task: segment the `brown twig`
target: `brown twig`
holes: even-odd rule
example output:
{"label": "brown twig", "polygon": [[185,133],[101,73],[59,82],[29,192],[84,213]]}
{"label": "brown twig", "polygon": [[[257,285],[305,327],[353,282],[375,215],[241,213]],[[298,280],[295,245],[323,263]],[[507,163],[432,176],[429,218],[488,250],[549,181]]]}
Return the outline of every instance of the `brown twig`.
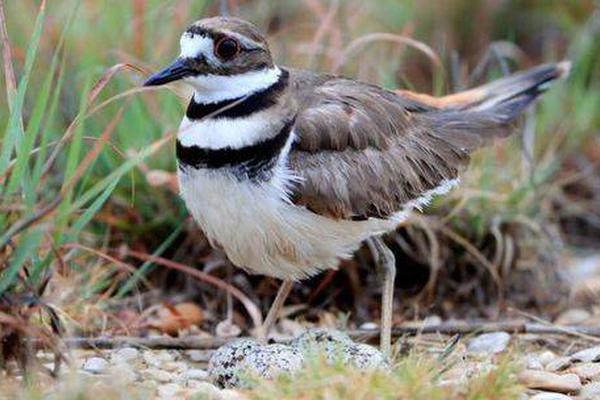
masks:
{"label": "brown twig", "polygon": [[[600,341],[600,327],[565,326],[561,327],[537,323],[529,323],[523,320],[507,320],[496,322],[451,322],[434,325],[425,325],[421,323],[407,324],[393,328],[392,333],[395,337],[420,335],[425,334],[461,335],[486,333],[501,331],[514,334],[561,335],[577,336],[587,340]],[[216,337],[212,338],[184,337],[185,338],[157,337],[144,338],[138,337],[116,336],[118,337],[72,338],[64,339],[65,344],[72,348],[86,348],[109,349],[130,346],[152,349],[193,349],[206,350],[215,349],[236,338],[229,339]],[[379,329],[371,330],[354,330],[347,332],[352,338],[365,340],[379,336]]]}

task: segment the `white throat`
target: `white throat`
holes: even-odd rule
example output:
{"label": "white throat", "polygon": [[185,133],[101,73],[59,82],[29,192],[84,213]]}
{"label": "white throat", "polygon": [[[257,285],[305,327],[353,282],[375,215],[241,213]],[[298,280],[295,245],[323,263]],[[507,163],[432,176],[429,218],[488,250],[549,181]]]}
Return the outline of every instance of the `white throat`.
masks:
{"label": "white throat", "polygon": [[278,67],[274,67],[266,69],[228,76],[222,75],[201,75],[193,77],[184,78],[184,81],[189,84],[194,88],[194,98],[197,103],[208,104],[242,97],[267,88],[278,81],[281,71]]}

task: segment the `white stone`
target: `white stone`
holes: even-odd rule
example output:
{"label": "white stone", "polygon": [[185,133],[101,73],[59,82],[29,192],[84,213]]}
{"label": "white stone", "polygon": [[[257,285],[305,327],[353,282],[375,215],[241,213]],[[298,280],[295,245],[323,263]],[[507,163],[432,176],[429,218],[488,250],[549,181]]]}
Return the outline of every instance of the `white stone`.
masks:
{"label": "white stone", "polygon": [[198,380],[206,380],[210,377],[209,376],[208,372],[202,369],[190,369],[185,372],[185,375],[187,379]]}
{"label": "white stone", "polygon": [[173,383],[169,383],[169,384],[160,385],[157,389],[158,395],[161,399],[174,399],[179,398],[178,393],[183,389],[178,385]]}
{"label": "white stone", "polygon": [[569,309],[560,314],[554,321],[556,324],[565,326],[570,325],[580,325],[588,320],[592,317],[590,313],[583,309],[574,308],[576,309]]}
{"label": "white stone", "polygon": [[569,370],[569,372],[573,373],[579,376],[582,380],[586,381],[593,380],[600,378],[600,363],[579,363],[581,364],[576,364],[572,366]]}
{"label": "white stone", "polygon": [[552,361],[558,356],[551,351],[548,350],[543,352],[538,356],[538,360],[545,366]]}
{"label": "white stone", "polygon": [[129,363],[134,361],[140,356],[140,352],[138,349],[130,347],[126,347],[118,350],[111,355],[111,361],[114,363]]}
{"label": "white stone", "polygon": [[174,356],[165,350],[157,351],[148,350],[143,353],[143,358],[147,365],[153,367],[160,367],[164,364],[168,362],[174,361]]}
{"label": "white stone", "polygon": [[153,368],[149,368],[142,371],[142,374],[145,378],[153,380],[158,382],[163,383],[171,382],[174,378],[172,374],[166,371],[159,369]]}
{"label": "white stone", "polygon": [[590,400],[594,399],[595,400],[599,398],[600,398],[600,382],[593,382],[583,386],[582,390],[580,392],[580,397],[581,399]]}
{"label": "white stone", "polygon": [[545,369],[548,371],[552,372],[556,372],[564,370],[569,367],[572,363],[572,362],[570,357],[558,357],[546,364]]}
{"label": "white stone", "polygon": [[359,329],[364,330],[377,330],[379,326],[374,322],[366,322],[362,324],[361,324],[359,328]]}
{"label": "white stone", "polygon": [[594,347],[582,350],[572,355],[571,358],[572,360],[580,362],[595,362],[600,361],[600,346],[596,346]]}
{"label": "white stone", "polygon": [[205,351],[197,350],[187,350],[185,353],[191,362],[203,362],[207,361],[206,353]]}
{"label": "white stone", "polygon": [[108,362],[102,358],[98,357],[92,357],[87,359],[83,366],[83,370],[90,373],[96,374],[100,374],[106,371],[108,366]]}
{"label": "white stone", "polygon": [[500,353],[506,350],[511,337],[508,333],[504,332],[494,332],[480,335],[472,340],[469,344],[467,350],[472,353],[482,353],[493,354]]}
{"label": "white stone", "polygon": [[550,392],[544,392],[536,394],[535,395],[529,398],[529,400],[569,400],[573,399],[569,396],[560,393]]}

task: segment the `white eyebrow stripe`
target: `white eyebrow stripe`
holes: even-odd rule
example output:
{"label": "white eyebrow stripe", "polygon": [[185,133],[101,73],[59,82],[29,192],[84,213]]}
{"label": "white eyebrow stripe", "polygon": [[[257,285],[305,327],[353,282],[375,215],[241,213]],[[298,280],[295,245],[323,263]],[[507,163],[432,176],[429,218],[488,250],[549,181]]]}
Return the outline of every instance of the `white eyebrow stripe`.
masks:
{"label": "white eyebrow stripe", "polygon": [[201,54],[211,61],[216,61],[213,52],[214,42],[212,38],[201,35],[186,32],[181,36],[180,43],[181,50],[180,57],[183,58],[194,58]]}

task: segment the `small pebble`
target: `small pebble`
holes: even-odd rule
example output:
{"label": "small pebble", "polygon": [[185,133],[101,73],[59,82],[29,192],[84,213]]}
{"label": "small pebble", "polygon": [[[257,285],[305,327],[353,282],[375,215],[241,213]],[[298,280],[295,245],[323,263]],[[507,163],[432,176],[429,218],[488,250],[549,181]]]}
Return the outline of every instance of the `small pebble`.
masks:
{"label": "small pebble", "polygon": [[596,379],[600,378],[600,363],[579,363],[581,364],[576,364],[572,366],[569,370],[569,372],[573,373],[579,376],[582,380],[587,381]]}
{"label": "small pebble", "polygon": [[600,382],[593,382],[583,386],[580,392],[580,397],[581,399],[590,400],[594,399],[597,400],[600,396]]}
{"label": "small pebble", "polygon": [[546,364],[545,368],[547,371],[554,372],[562,371],[566,369],[570,366],[571,366],[572,362],[570,357],[560,357],[551,361],[547,364]]}
{"label": "small pebble", "polygon": [[173,362],[168,362],[162,365],[162,369],[166,371],[173,372],[182,372],[186,371],[189,367],[188,366],[185,362],[179,361],[171,361]]}
{"label": "small pebble", "polygon": [[172,374],[166,371],[160,369],[154,368],[149,368],[142,371],[142,375],[147,379],[151,379],[156,381],[160,383],[165,383],[170,382],[175,378]]}
{"label": "small pebble", "polygon": [[562,393],[578,393],[582,386],[579,376],[573,374],[558,375],[554,373],[543,371],[525,370],[520,373],[518,379],[520,383],[529,388],[544,390]]}
{"label": "small pebble", "polygon": [[538,356],[532,354],[530,355],[526,355],[524,358],[524,363],[526,367],[526,369],[535,370],[543,370],[544,368],[541,362],[540,361]]}
{"label": "small pebble", "polygon": [[135,361],[140,355],[140,351],[135,348],[130,347],[126,347],[118,350],[111,355],[111,361],[114,363],[127,363]]}
{"label": "small pebble", "polygon": [[157,389],[158,395],[161,399],[173,399],[180,398],[179,393],[182,389],[179,385],[173,383],[169,383],[169,384],[160,385]]}
{"label": "small pebble", "polygon": [[585,322],[591,318],[591,314],[587,311],[583,309],[576,308],[574,309],[569,309],[560,314],[555,320],[554,323],[565,326],[570,325],[580,325]]}
{"label": "small pebble", "polygon": [[189,359],[190,361],[195,362],[203,362],[207,361],[207,354],[205,351],[197,350],[187,350],[186,352],[185,350],[185,354]]}
{"label": "small pebble", "polygon": [[210,377],[207,371],[200,369],[190,369],[185,372],[185,375],[187,379],[198,380],[206,380]]}
{"label": "small pebble", "polygon": [[377,330],[379,326],[374,322],[366,322],[362,324],[359,327],[360,330]]}
{"label": "small pebble", "polygon": [[600,346],[597,346],[583,350],[582,350],[572,355],[571,358],[573,361],[582,362],[596,362],[600,361]]}
{"label": "small pebble", "polygon": [[558,357],[551,351],[543,351],[538,357],[538,359],[543,366],[545,366],[552,361]]}
{"label": "small pebble", "polygon": [[483,334],[473,339],[468,345],[467,350],[472,353],[479,353],[496,354],[505,351],[511,338],[509,334],[505,332],[495,332]]}
{"label": "small pebble", "polygon": [[150,351],[152,350],[143,352],[143,358],[147,365],[153,367],[161,367],[165,363],[169,362],[174,361],[174,356],[165,350],[157,351]]}
{"label": "small pebble", "polygon": [[426,327],[433,326],[434,326],[442,324],[442,318],[439,316],[434,314],[434,315],[427,316],[423,321],[423,326],[428,326]]}
{"label": "small pebble", "polygon": [[87,359],[82,368],[85,371],[94,374],[100,374],[106,371],[108,366],[108,362],[102,358],[98,357],[92,357]]}
{"label": "small pebble", "polygon": [[573,399],[569,396],[560,393],[550,392],[541,392],[529,398],[529,400],[570,400]]}

